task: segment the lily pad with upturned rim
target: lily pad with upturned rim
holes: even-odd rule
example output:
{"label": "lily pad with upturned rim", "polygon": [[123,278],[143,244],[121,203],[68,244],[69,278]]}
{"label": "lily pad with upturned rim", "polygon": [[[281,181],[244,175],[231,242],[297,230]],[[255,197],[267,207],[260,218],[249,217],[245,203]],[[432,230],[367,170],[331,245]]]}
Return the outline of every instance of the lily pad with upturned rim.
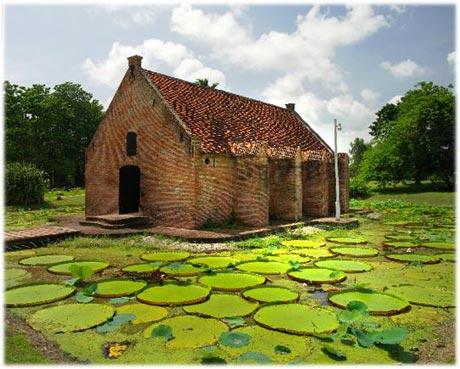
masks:
{"label": "lily pad with upturned rim", "polygon": [[455,295],[454,291],[450,291],[445,289],[427,286],[405,285],[404,286],[390,287],[386,292],[403,298],[414,304],[425,306],[449,308],[447,307],[455,307]]}
{"label": "lily pad with upturned rim", "polygon": [[201,316],[217,318],[234,317],[240,317],[249,315],[258,307],[258,303],[250,302],[236,295],[218,294],[212,294],[208,300],[199,304],[191,305],[182,308],[186,313],[199,315]]}
{"label": "lily pad with upturned rim", "polygon": [[187,259],[190,255],[190,253],[188,252],[156,252],[152,253],[148,253],[141,255],[141,259],[143,260],[150,261],[163,261],[167,262],[172,261],[179,261]]}
{"label": "lily pad with upturned rim", "polygon": [[452,253],[445,253],[441,254],[436,254],[437,257],[442,258],[440,259],[444,261],[455,262],[456,260],[456,254]]}
{"label": "lily pad with upturned rim", "polygon": [[243,273],[217,273],[213,275],[205,275],[199,278],[198,282],[215,290],[228,291],[238,291],[249,287],[261,285],[265,283],[266,278],[260,275],[255,274]]}
{"label": "lily pad with upturned rim", "polygon": [[359,301],[367,305],[369,313],[373,315],[393,315],[408,310],[410,306],[409,302],[403,299],[394,296],[369,290],[367,291],[344,291],[330,294],[328,298],[331,303],[340,308],[345,309],[350,301]]}
{"label": "lily pad with upturned rim", "polygon": [[6,268],[4,272],[5,272],[5,279],[6,281],[13,280],[20,280],[30,276],[29,272],[27,270],[18,268]]}
{"label": "lily pad with upturned rim", "polygon": [[210,289],[202,286],[194,285],[187,285],[183,286],[174,284],[165,284],[167,285],[149,287],[137,295],[138,300],[144,303],[154,305],[182,305],[193,304],[206,300],[210,292]]}
{"label": "lily pad with upturned rim", "polygon": [[267,256],[268,261],[274,261],[282,263],[289,263],[290,261],[294,262],[303,263],[307,263],[311,260],[309,257],[300,255],[298,254],[282,254],[284,255]]}
{"label": "lily pad with upturned rim", "polygon": [[314,263],[317,267],[330,269],[339,270],[344,272],[351,273],[366,272],[372,269],[371,265],[363,262],[351,260],[345,260],[332,259],[328,260],[321,260]]}
{"label": "lily pad with upturned rim", "polygon": [[259,286],[261,287],[250,288],[242,292],[242,296],[250,301],[255,301],[263,303],[268,302],[293,302],[299,300],[299,292],[291,290],[287,288],[275,286]]}
{"label": "lily pad with upturned rim", "polygon": [[283,274],[291,268],[288,264],[277,262],[272,261],[264,262],[252,261],[254,262],[247,262],[237,265],[236,268],[243,271],[248,272],[271,275],[272,274]]}
{"label": "lily pad with upturned rim", "polygon": [[46,304],[64,299],[71,295],[75,292],[76,288],[71,286],[66,286],[62,284],[52,283],[35,283],[33,284],[21,285],[6,290],[4,294],[4,303],[6,307],[22,307]]}
{"label": "lily pad with upturned rim", "polygon": [[290,247],[303,248],[318,248],[326,245],[325,244],[325,243],[321,241],[303,240],[289,240],[287,241],[281,241],[282,245]]}
{"label": "lily pad with upturned rim", "polygon": [[104,323],[111,318],[115,312],[114,308],[109,305],[92,303],[87,304],[70,304],[60,305],[37,311],[28,319],[28,323],[37,331],[47,331],[53,333],[60,333],[82,331]]}
{"label": "lily pad with upturned rim", "polygon": [[163,307],[139,303],[135,303],[118,307],[116,309],[117,314],[132,314],[136,316],[135,320],[131,321],[132,324],[139,324],[158,321],[162,319],[168,315],[168,310]]}
{"label": "lily pad with upturned rim", "polygon": [[63,263],[55,264],[51,266],[47,269],[50,273],[64,275],[71,275],[70,267],[71,265],[84,266],[91,268],[95,273],[100,271],[108,267],[110,263],[98,261],[72,261]]}
{"label": "lily pad with upturned rim", "polygon": [[404,241],[385,241],[381,244],[386,247],[401,248],[415,248],[420,247],[420,245],[414,242]]}
{"label": "lily pad with upturned rim", "polygon": [[455,250],[455,242],[441,241],[425,241],[423,242],[422,242],[421,246],[429,248],[439,249],[454,250]]}
{"label": "lily pad with upturned rim", "polygon": [[132,294],[137,292],[144,288],[148,283],[142,280],[118,279],[107,279],[109,280],[98,281],[96,290],[93,295],[97,297],[111,298],[115,298],[124,296]]}
{"label": "lily pad with upturned rim", "polygon": [[365,244],[369,241],[367,239],[359,237],[326,237],[326,241],[335,243],[350,244]]}
{"label": "lily pad with upturned rim", "polygon": [[302,282],[315,283],[330,283],[328,284],[338,283],[345,280],[347,277],[344,272],[325,268],[317,268],[310,267],[306,268],[300,268],[300,269],[288,272],[288,275],[291,279]]}
{"label": "lily pad with upturned rim", "polygon": [[300,304],[275,304],[260,308],[254,315],[254,319],[256,323],[266,328],[289,333],[302,335],[311,334],[327,333],[335,331],[339,327],[339,323],[336,318],[335,314],[327,310],[320,308],[316,308]]}
{"label": "lily pad with upturned rim", "polygon": [[148,273],[156,271],[159,269],[159,264],[155,263],[137,263],[139,264],[135,264],[127,265],[121,269],[123,272],[132,273],[137,273],[141,274],[144,273]]}
{"label": "lily pad with upturned rim", "polygon": [[388,254],[384,257],[390,260],[402,262],[416,262],[424,264],[433,264],[438,263],[440,262],[440,258],[435,255],[422,254],[411,253],[407,253],[403,254]]}
{"label": "lily pad with upturned rim", "polygon": [[374,248],[356,247],[334,247],[329,249],[333,254],[342,255],[342,256],[361,257],[373,257],[378,255],[379,254],[379,250]]}
{"label": "lily pad with upturned rim", "polygon": [[48,255],[45,255],[35,256],[23,259],[18,262],[18,263],[22,265],[33,266],[38,266],[54,264],[71,261],[74,260],[74,256],[65,255],[52,254]]}
{"label": "lily pad with upturned rim", "polygon": [[325,248],[320,248],[322,249],[307,249],[291,250],[290,253],[292,253],[306,256],[317,259],[318,258],[328,258],[335,257],[336,255],[330,252],[329,249]]}
{"label": "lily pad with upturned rim", "polygon": [[180,265],[180,267],[176,268],[175,268],[173,264],[171,264],[164,266],[160,268],[160,271],[169,275],[176,276],[184,276],[182,277],[197,275],[201,273],[205,270],[205,267],[197,266],[192,265],[192,264],[185,263]]}
{"label": "lily pad with upturned rim", "polygon": [[239,261],[236,258],[227,256],[206,256],[202,257],[195,258],[188,260],[189,263],[205,265],[210,268],[216,268],[214,269],[225,268],[231,264],[235,264]]}

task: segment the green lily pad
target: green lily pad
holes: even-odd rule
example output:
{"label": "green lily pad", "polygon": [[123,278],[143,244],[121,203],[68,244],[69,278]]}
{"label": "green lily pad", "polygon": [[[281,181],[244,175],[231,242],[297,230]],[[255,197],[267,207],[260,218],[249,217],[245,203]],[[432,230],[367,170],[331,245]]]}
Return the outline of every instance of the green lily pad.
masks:
{"label": "green lily pad", "polygon": [[236,268],[243,271],[264,274],[284,274],[291,267],[287,264],[276,262],[261,262],[255,261],[253,262],[247,262],[237,265]]}
{"label": "green lily pad", "polygon": [[383,244],[383,246],[396,248],[415,248],[420,247],[420,245],[416,243],[407,241],[384,241]]}
{"label": "green lily pad", "polygon": [[289,252],[290,251],[282,248],[275,248],[272,250],[268,248],[257,248],[255,249],[251,249],[252,253],[257,254],[276,255],[280,255],[285,254]]}
{"label": "green lily pad", "polygon": [[427,286],[406,285],[404,286],[399,286],[390,288],[386,292],[407,300],[411,303],[419,305],[437,307],[455,307],[455,295],[454,291],[446,290],[446,289]]}
{"label": "green lily pad", "polygon": [[326,333],[334,331],[339,327],[339,323],[336,318],[335,314],[327,310],[320,308],[314,308],[306,305],[298,304],[276,304],[263,307],[258,310],[254,316],[256,323],[266,328],[289,333],[302,335],[307,334]]}
{"label": "green lily pad", "polygon": [[162,319],[168,315],[168,311],[166,308],[139,303],[131,304],[118,307],[116,309],[117,314],[132,314],[136,316],[136,319],[131,322],[133,324],[139,324],[158,321]]}
{"label": "green lily pad", "polygon": [[186,285],[184,286],[172,284],[165,284],[167,285],[149,287],[137,295],[137,299],[143,303],[155,305],[181,305],[194,304],[206,300],[211,289],[196,285]]}
{"label": "green lily pad", "polygon": [[161,268],[160,267],[160,271],[169,275],[176,276],[190,276],[199,274],[205,270],[205,267],[195,266],[191,264],[185,263],[180,265],[181,266],[176,268],[173,264],[166,265]]}
{"label": "green lily pad", "polygon": [[422,246],[425,247],[429,248],[442,249],[455,250],[455,242],[451,242],[433,241],[424,241],[426,242],[422,242]]}
{"label": "green lily pad", "polygon": [[299,293],[295,291],[291,290],[287,288],[275,286],[262,286],[245,290],[242,294],[243,297],[251,301],[255,301],[264,303],[267,302],[291,302],[299,300]]}
{"label": "green lily pad", "polygon": [[336,247],[328,249],[331,251],[331,252],[338,255],[356,257],[371,257],[376,256],[379,254],[379,250],[374,248],[354,247]]}
{"label": "green lily pad", "polygon": [[47,331],[53,333],[60,333],[82,331],[104,323],[114,315],[115,311],[111,306],[102,304],[90,303],[88,304],[70,304],[60,305],[40,310],[34,313],[28,320],[29,325],[37,331]]}
{"label": "green lily pad", "polygon": [[137,273],[141,274],[144,273],[148,273],[156,271],[159,269],[159,264],[151,263],[142,263],[138,264],[134,264],[128,265],[120,269],[124,272],[133,273]]}
{"label": "green lily pad", "polygon": [[237,358],[238,363],[246,364],[266,364],[270,362],[270,357],[262,353],[249,351],[242,354]]}
{"label": "green lily pad", "polygon": [[307,263],[311,260],[309,257],[296,254],[285,254],[281,255],[271,256],[267,256],[267,260],[274,261],[287,264],[291,261],[294,262],[303,263]]}
{"label": "green lily pad", "polygon": [[228,331],[227,325],[217,319],[209,318],[203,318],[191,315],[184,316],[178,316],[166,319],[160,322],[150,326],[145,329],[144,334],[144,338],[150,338],[153,330],[160,325],[169,325],[172,329],[173,338],[165,343],[165,348],[172,349],[193,349],[213,345],[218,342],[218,337],[224,332]]}
{"label": "green lily pad", "polygon": [[318,248],[326,245],[325,244],[325,243],[320,241],[304,240],[289,240],[287,241],[281,241],[282,245],[290,247],[303,248]]}
{"label": "green lily pad", "polygon": [[93,295],[97,297],[112,298],[120,297],[132,294],[139,291],[147,285],[147,282],[141,280],[119,279],[110,279],[112,280],[97,281],[97,288]]}
{"label": "green lily pad", "polygon": [[440,258],[439,257],[435,255],[421,254],[410,253],[407,253],[403,254],[389,254],[385,255],[386,258],[390,260],[396,261],[407,262],[418,262],[424,264],[434,264],[440,262]]}
{"label": "green lily pad", "polygon": [[36,251],[35,250],[31,250],[27,249],[26,250],[22,250],[8,251],[4,253],[4,256],[10,258],[10,257],[29,256],[36,255]]}
{"label": "green lily pad", "polygon": [[340,260],[335,259],[331,260],[322,260],[315,262],[316,267],[338,270],[345,272],[351,273],[364,272],[369,271],[372,269],[371,265],[363,262],[350,260]]}
{"label": "green lily pad", "polygon": [[32,284],[17,286],[6,290],[4,294],[4,303],[6,307],[24,307],[45,304],[61,300],[71,295],[75,292],[75,287],[67,286],[55,283],[40,283],[38,284]]}
{"label": "green lily pad", "polygon": [[325,239],[329,242],[337,243],[350,244],[364,244],[368,242],[367,239],[363,238],[355,237],[328,237]]}
{"label": "green lily pad", "polygon": [[238,291],[249,287],[261,285],[265,283],[265,277],[259,275],[246,273],[217,273],[213,275],[206,275],[199,278],[198,282],[215,290],[228,291]]}
{"label": "green lily pad", "polygon": [[6,281],[13,280],[20,280],[30,276],[29,272],[27,270],[18,268],[6,268],[5,271],[5,277]]}
{"label": "green lily pad", "polygon": [[442,259],[440,260],[454,262],[456,261],[456,254],[452,253],[444,253],[442,254],[437,254],[436,256],[440,258]]}
{"label": "green lily pad", "polygon": [[386,234],[384,237],[387,239],[394,241],[416,241],[417,239],[418,238],[412,235],[410,235],[397,233],[395,234]]}
{"label": "green lily pad", "polygon": [[109,266],[109,263],[105,262],[95,261],[78,261],[74,262],[68,262],[57,264],[51,266],[47,269],[50,273],[64,275],[71,275],[70,267],[73,265],[84,267],[89,267],[95,272],[101,271]]}
{"label": "green lily pad", "polygon": [[200,257],[191,259],[187,262],[194,264],[199,264],[204,265],[210,268],[217,269],[222,268],[226,268],[228,265],[233,264],[233,265],[237,263],[238,261],[239,260],[233,257],[221,256],[206,256],[204,257]]}
{"label": "green lily pad", "polygon": [[323,249],[310,249],[292,250],[289,252],[305,256],[307,256],[313,258],[328,258],[333,257],[336,255],[332,253],[326,248],[321,248]]}
{"label": "green lily pad", "polygon": [[409,222],[407,221],[388,221],[383,223],[384,225],[399,226],[403,226],[409,224]]}
{"label": "green lily pad", "polygon": [[322,268],[300,268],[300,269],[288,272],[288,276],[292,279],[297,281],[311,283],[328,283],[332,284],[334,283],[338,283],[346,279],[346,275],[344,272],[330,269]]}
{"label": "green lily pad", "polygon": [[216,294],[212,294],[208,300],[202,303],[183,307],[184,311],[190,314],[194,314],[207,317],[222,318],[228,317],[245,316],[250,314],[258,307],[257,303],[250,302],[236,295]]}
{"label": "green lily pad", "polygon": [[239,332],[235,332],[231,331],[232,332],[223,332],[219,338],[219,343],[225,346],[231,347],[234,348],[238,348],[243,347],[248,345],[252,337],[248,334]]}
{"label": "green lily pad", "polygon": [[404,277],[414,280],[427,280],[425,281],[440,279],[439,275],[435,273],[431,273],[424,270],[419,270],[422,268],[417,268],[417,270],[408,270],[408,271],[404,273]]}
{"label": "green lily pad", "polygon": [[190,255],[190,253],[186,252],[156,252],[152,253],[142,254],[141,259],[148,261],[179,261],[187,259]]}
{"label": "green lily pad", "polygon": [[346,291],[334,293],[329,296],[329,301],[334,305],[343,309],[347,307],[348,303],[352,301],[360,301],[367,305],[369,313],[373,315],[393,315],[407,310],[410,306],[407,301],[387,294],[375,292],[369,290],[367,291]]}
{"label": "green lily pad", "polygon": [[22,265],[35,266],[48,265],[53,264],[70,261],[74,260],[74,256],[64,255],[42,255],[40,256],[36,256],[23,259],[18,262]]}

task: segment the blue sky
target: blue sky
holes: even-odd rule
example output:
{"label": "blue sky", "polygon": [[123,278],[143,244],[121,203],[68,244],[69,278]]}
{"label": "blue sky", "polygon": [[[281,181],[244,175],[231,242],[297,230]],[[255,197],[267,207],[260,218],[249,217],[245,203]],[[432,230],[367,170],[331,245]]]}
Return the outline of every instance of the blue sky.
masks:
{"label": "blue sky", "polygon": [[226,4],[174,3],[170,5],[146,2],[139,6],[129,6],[101,4],[27,4],[15,5],[10,2],[4,9],[4,78],[16,84],[29,86],[35,82],[52,86],[68,81],[79,83],[107,107],[127,67],[126,57],[136,53],[144,56],[143,64],[145,68],[193,81],[197,78],[208,78],[222,89],[283,106],[288,102],[296,102],[296,109],[329,144],[333,144],[333,119],[337,118],[344,128],[339,137],[339,151],[348,151],[350,142],[356,137],[370,138],[367,132],[376,112],[385,104],[396,99],[420,81],[429,80],[445,86],[455,82],[455,7],[449,4],[379,5],[364,3],[352,7],[341,4],[314,6],[310,4]]}

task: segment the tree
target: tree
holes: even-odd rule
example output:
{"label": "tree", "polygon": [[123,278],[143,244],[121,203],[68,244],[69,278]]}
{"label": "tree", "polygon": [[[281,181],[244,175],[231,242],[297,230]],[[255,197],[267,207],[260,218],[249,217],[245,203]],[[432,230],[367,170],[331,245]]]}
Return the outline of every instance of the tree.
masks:
{"label": "tree", "polygon": [[382,107],[376,114],[377,118],[370,126],[370,135],[377,139],[385,139],[394,126],[395,122],[398,118],[399,114],[399,106],[391,103],[389,103]]}
{"label": "tree", "polygon": [[220,83],[214,83],[211,85],[209,85],[209,83],[208,79],[195,79],[197,80],[193,83],[201,87],[205,87],[213,89],[216,89],[219,84]]}
{"label": "tree", "polygon": [[356,138],[350,145],[350,151],[349,149],[350,157],[350,176],[355,178],[358,174],[359,168],[364,154],[370,146],[370,144],[364,142],[364,139],[360,138]]}

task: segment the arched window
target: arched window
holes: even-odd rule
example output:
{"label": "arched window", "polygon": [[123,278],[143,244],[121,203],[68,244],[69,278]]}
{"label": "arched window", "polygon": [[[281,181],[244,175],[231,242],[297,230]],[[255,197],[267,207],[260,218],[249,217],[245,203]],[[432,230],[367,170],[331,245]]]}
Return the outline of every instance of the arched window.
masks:
{"label": "arched window", "polygon": [[127,156],[134,156],[136,155],[137,145],[137,136],[135,132],[128,132],[127,135],[126,144],[126,148]]}

